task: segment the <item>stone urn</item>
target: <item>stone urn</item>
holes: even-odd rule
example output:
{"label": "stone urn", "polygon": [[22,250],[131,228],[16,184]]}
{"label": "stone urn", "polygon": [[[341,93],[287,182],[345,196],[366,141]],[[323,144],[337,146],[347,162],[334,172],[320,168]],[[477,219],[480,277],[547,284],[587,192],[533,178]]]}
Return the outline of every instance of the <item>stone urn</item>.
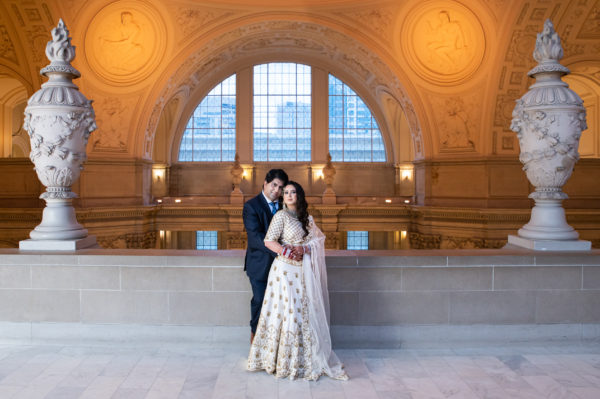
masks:
{"label": "stone urn", "polygon": [[[72,200],[78,196],[71,189],[71,185],[78,179],[86,157],[86,147],[90,133],[96,129],[95,116],[91,103],[71,80],[80,77],[80,73],[70,65],[75,56],[75,47],[71,45],[68,31],[61,18],[56,28],[52,29],[52,40],[48,42],[45,53],[51,63],[39,72],[49,79],[29,100],[25,112],[24,128],[30,136],[31,148],[30,158],[39,179],[47,189],[40,197],[46,201],[42,222],[30,234],[31,240],[21,241],[20,249],[78,249],[78,245],[62,245],[54,241],[71,241],[87,238],[87,231],[77,222]],[[86,240],[86,245],[95,244],[95,238]],[[53,241],[52,245],[43,245],[40,241]]]}
{"label": "stone urn", "polygon": [[589,242],[578,240],[578,233],[567,224],[562,203],[568,196],[562,191],[562,187],[572,174],[573,167],[579,158],[578,148],[581,132],[586,129],[586,114],[582,99],[561,80],[562,76],[571,72],[559,62],[563,55],[560,39],[549,19],[545,21],[543,31],[538,34],[533,55],[538,65],[527,74],[537,80],[518,101],[513,112],[511,129],[517,133],[520,146],[520,159],[529,181],[535,187],[535,191],[528,196],[536,201],[529,222],[518,231],[518,237],[510,236],[509,243],[534,249],[559,250],[589,249]]}

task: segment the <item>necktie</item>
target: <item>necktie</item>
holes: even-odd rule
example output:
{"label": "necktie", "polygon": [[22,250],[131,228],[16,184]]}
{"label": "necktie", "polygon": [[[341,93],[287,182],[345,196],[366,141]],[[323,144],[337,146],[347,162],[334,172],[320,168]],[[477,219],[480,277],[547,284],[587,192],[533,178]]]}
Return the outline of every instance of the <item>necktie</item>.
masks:
{"label": "necktie", "polygon": [[277,212],[277,204],[274,202],[270,202],[271,211],[273,215]]}

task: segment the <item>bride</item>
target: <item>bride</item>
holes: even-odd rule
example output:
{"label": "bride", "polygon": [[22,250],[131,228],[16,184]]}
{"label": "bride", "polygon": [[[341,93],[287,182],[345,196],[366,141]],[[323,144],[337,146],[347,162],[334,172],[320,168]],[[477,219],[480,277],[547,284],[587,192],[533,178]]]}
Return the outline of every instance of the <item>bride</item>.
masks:
{"label": "bride", "polygon": [[247,366],[250,371],[264,370],[281,378],[316,380],[323,374],[336,379],[344,380],[348,379],[340,361],[332,350],[329,326],[329,306],[324,248],[325,236],[315,224],[313,218],[308,214],[304,191],[298,183],[291,181],[284,187],[283,196],[284,208],[274,215],[265,238],[265,246],[278,254],[271,267],[268,279],[268,283],[255,336],[251,346]]}

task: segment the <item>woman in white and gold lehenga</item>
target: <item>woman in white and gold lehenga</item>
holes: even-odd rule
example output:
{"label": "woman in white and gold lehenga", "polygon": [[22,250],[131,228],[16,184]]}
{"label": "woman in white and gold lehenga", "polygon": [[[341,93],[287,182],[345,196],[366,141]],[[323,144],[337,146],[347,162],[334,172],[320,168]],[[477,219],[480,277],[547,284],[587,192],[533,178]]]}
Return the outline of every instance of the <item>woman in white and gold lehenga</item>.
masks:
{"label": "woman in white and gold lehenga", "polygon": [[326,269],[324,254],[324,235],[315,224],[312,216],[308,215],[304,191],[298,183],[291,181],[283,188],[284,208],[274,215],[265,238],[265,246],[278,254],[271,267],[268,279],[268,283],[255,336],[251,346],[247,366],[250,371],[264,370],[281,378],[316,380],[322,375],[327,375],[332,378],[346,380],[347,376],[340,361],[332,350],[329,326],[329,306]]}

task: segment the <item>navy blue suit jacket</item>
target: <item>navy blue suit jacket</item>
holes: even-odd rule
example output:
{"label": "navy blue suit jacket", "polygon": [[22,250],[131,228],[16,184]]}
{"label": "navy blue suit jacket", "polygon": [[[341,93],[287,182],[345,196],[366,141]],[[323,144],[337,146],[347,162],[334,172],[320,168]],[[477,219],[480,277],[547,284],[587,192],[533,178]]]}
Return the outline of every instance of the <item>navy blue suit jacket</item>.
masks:
{"label": "navy blue suit jacket", "polygon": [[247,235],[247,249],[245,259],[244,269],[249,278],[266,281],[272,263],[277,254],[264,246],[264,239],[272,218],[272,214],[269,206],[262,192],[245,203],[243,209],[243,220]]}

